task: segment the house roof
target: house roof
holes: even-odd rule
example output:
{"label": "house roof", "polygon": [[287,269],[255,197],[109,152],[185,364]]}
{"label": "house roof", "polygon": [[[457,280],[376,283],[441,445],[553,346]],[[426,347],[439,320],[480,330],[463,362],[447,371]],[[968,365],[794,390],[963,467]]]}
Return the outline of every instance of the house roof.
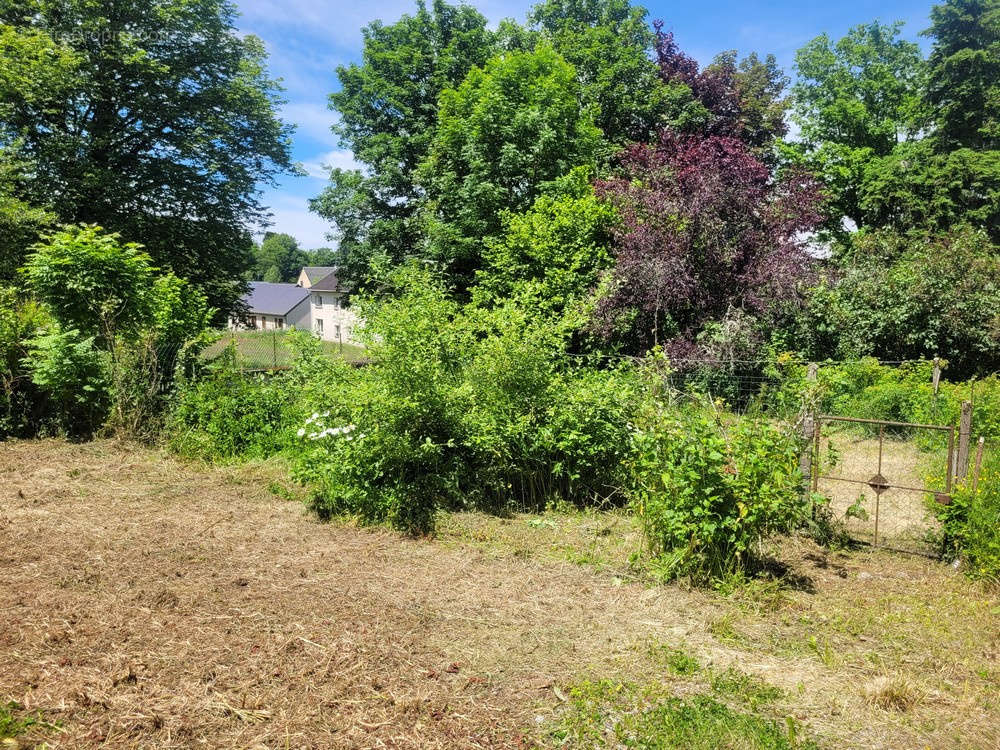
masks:
{"label": "house roof", "polygon": [[329,275],[337,270],[335,267],[303,267],[302,271],[305,275],[310,285],[314,285]]}
{"label": "house roof", "polygon": [[310,291],[317,292],[338,292],[343,290],[337,277],[337,268],[332,268],[328,274],[318,281],[313,283]]}
{"label": "house roof", "polygon": [[285,315],[309,296],[309,290],[290,283],[255,282],[250,282],[250,292],[243,300],[251,313],[278,315]]}

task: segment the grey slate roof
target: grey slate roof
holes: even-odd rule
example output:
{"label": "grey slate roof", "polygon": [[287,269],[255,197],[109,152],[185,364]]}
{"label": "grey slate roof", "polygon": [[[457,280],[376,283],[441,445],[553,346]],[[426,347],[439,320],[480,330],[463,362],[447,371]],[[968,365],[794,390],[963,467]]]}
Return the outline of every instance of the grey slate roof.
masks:
{"label": "grey slate roof", "polygon": [[318,292],[324,291],[331,292],[343,291],[340,285],[337,277],[336,268],[332,268],[328,274],[318,281],[312,283],[311,291]]}
{"label": "grey slate roof", "polygon": [[310,284],[314,285],[321,280],[330,274],[336,271],[336,267],[303,267],[302,271],[304,272]]}
{"label": "grey slate roof", "polygon": [[277,315],[285,315],[309,296],[309,290],[290,283],[276,283],[255,281],[250,283],[250,293],[242,299],[251,313]]}

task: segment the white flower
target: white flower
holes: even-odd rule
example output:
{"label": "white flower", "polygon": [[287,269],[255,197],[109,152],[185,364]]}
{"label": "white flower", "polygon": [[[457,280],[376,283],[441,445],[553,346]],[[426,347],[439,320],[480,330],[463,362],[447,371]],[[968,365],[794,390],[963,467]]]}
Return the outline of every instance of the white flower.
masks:
{"label": "white flower", "polygon": [[297,432],[297,436],[301,438],[302,437],[304,436],[306,431],[305,428],[300,428]]}

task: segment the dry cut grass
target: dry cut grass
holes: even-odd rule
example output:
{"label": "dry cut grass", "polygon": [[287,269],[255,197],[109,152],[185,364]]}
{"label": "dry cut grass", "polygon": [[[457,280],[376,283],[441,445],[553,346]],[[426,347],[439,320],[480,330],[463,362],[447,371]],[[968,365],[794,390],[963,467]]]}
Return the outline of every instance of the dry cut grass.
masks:
{"label": "dry cut grass", "polygon": [[0,444],[0,706],[14,703],[23,716],[42,717],[15,740],[58,748],[334,748],[535,747],[561,744],[577,684],[609,679],[683,697],[710,694],[728,706],[782,722],[789,717],[823,747],[999,747],[1000,600],[939,563],[882,552],[829,553],[803,541],[789,541],[777,552],[788,568],[787,583],[737,583],[718,593],[652,585],[631,573],[625,559],[639,538],[628,516],[567,514],[497,518],[468,514],[447,519],[438,540],[418,540],[315,521],[303,508],[268,491],[281,467],[213,468],[182,464],[160,453],[103,442],[81,445],[44,441]]}

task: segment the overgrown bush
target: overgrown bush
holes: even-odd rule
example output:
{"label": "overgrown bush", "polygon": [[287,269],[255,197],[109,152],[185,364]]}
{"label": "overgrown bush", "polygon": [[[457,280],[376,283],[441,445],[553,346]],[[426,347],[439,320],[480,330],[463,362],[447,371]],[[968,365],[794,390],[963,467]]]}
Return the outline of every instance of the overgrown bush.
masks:
{"label": "overgrown bush", "polygon": [[633,467],[635,486],[631,497],[659,571],[665,579],[685,575],[698,579],[721,575],[759,556],[763,540],[770,535],[790,530],[804,521],[809,506],[801,499],[802,479],[798,464],[800,444],[793,435],[767,422],[746,419],[729,426],[705,407],[693,407],[680,411],[658,411],[645,415],[636,432],[637,447]]}
{"label": "overgrown bush", "polygon": [[985,466],[977,488],[973,489],[970,482],[961,485],[952,493],[952,502],[948,505],[935,505],[935,513],[942,526],[939,538],[940,550],[944,559],[961,559],[968,574],[973,577],[1000,583],[1000,456],[994,453]]}
{"label": "overgrown bush", "polygon": [[58,327],[29,340],[29,353],[23,362],[33,382],[45,396],[47,413],[44,421],[72,438],[89,438],[105,421],[110,403],[107,356],[95,347],[93,336],[85,336],[76,329],[64,330]]}
{"label": "overgrown bush", "polygon": [[273,377],[243,373],[236,362],[234,350],[230,348],[218,359],[215,371],[204,377],[183,380],[178,384],[174,406],[167,419],[169,446],[183,455],[222,459],[268,457],[289,444],[294,422],[294,391],[288,387],[281,376]]}
{"label": "overgrown bush", "polygon": [[47,411],[45,395],[32,379],[26,363],[29,351],[28,342],[51,324],[51,317],[41,306],[30,300],[22,300],[17,289],[0,286],[0,439],[10,436],[23,437],[35,434],[40,423]]}
{"label": "overgrown bush", "polygon": [[487,311],[459,307],[429,273],[411,268],[404,272],[398,298],[366,311],[371,365],[345,381],[330,402],[314,403],[314,416],[301,426],[303,447],[296,460],[296,476],[314,487],[315,506],[322,514],[351,513],[368,522],[387,522],[410,531],[425,532],[433,528],[434,512],[442,507],[525,508],[562,500],[584,505],[619,492],[622,462],[630,450],[629,416],[636,390],[634,380],[627,372],[578,369],[570,364],[559,327],[530,319],[511,305]]}

